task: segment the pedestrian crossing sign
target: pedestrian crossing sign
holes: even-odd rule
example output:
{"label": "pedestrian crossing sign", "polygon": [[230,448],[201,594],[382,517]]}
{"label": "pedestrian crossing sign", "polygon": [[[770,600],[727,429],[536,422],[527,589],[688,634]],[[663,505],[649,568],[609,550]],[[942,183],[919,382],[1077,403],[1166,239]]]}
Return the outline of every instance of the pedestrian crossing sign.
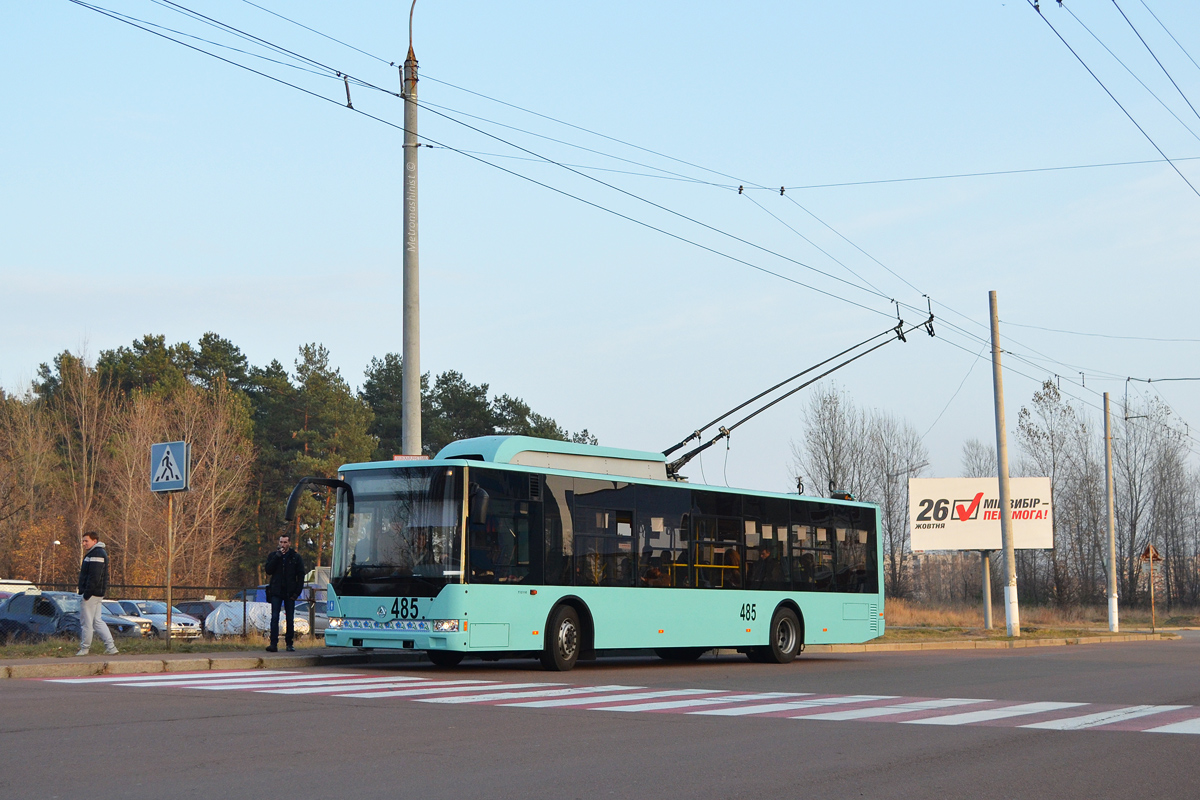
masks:
{"label": "pedestrian crossing sign", "polygon": [[190,448],[185,441],[158,443],[151,445],[150,472],[150,489],[154,492],[164,492],[185,491],[189,488]]}

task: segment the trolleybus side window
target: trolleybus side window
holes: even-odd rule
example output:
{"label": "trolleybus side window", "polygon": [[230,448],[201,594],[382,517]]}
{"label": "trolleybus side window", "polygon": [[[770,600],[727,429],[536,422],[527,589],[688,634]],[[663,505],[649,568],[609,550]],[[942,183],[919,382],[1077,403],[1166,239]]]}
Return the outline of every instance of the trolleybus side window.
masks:
{"label": "trolleybus side window", "polygon": [[633,533],[633,515],[636,487],[628,483],[575,478],[574,489],[575,510],[574,577],[576,585],[635,586],[636,554]]}
{"label": "trolleybus side window", "polygon": [[643,485],[637,487],[636,547],[638,554],[639,585],[659,588],[688,586],[688,560],[692,494],[690,489]]}
{"label": "trolleybus side window", "polygon": [[544,527],[545,584],[550,585],[571,585],[574,544],[572,513],[570,509],[574,491],[574,482],[572,478],[552,475],[546,475],[542,486]]}
{"label": "trolleybus side window", "polygon": [[698,516],[693,518],[694,526],[694,538],[693,559],[695,574],[695,585],[699,588],[739,589],[744,587],[743,573],[744,555],[742,541],[742,522],[741,518]]}
{"label": "trolleybus side window", "polygon": [[471,483],[468,493],[468,510],[470,581],[476,583],[542,583],[541,503],[529,499],[529,474],[472,469],[470,475]]}
{"label": "trolleybus side window", "polygon": [[787,590],[792,588],[789,564],[790,549],[788,540],[789,512],[788,501],[777,498],[766,498],[747,496],[743,500],[745,525],[746,581],[747,588],[766,590]]}

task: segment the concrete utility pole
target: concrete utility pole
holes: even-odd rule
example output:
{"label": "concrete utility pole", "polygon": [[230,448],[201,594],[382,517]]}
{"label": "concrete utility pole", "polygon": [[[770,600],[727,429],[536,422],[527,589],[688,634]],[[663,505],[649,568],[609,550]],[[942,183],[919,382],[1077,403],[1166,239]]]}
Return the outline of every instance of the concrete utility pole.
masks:
{"label": "concrete utility pole", "polygon": [[1007,632],[1010,637],[1020,637],[1020,631],[1015,562],[1015,552],[1012,530],[1011,501],[1001,366],[997,298],[996,291],[990,291],[989,296],[992,348],[993,372],[1000,508],[1002,540],[1007,581],[1004,589]]}
{"label": "concrete utility pole", "polygon": [[404,135],[403,232],[404,248],[403,252],[402,393],[402,418],[401,447],[404,455],[420,455],[422,451],[421,402],[419,273],[418,242],[418,144],[417,131],[417,61],[412,45],[412,18],[416,0],[412,2],[409,24],[410,46],[403,66],[402,97],[404,101]]}
{"label": "concrete utility pole", "polygon": [[985,630],[989,630],[993,629],[992,612],[991,583],[990,576],[990,555],[991,551],[987,550],[980,551],[981,559],[982,585],[982,592],[984,616],[984,626]]}
{"label": "concrete utility pole", "polygon": [[1119,631],[1116,562],[1115,525],[1115,509],[1110,402],[1109,393],[1105,391],[1104,396],[1106,480],[1106,498],[1108,543],[1107,552],[1107,585],[1109,630],[1114,633]]}

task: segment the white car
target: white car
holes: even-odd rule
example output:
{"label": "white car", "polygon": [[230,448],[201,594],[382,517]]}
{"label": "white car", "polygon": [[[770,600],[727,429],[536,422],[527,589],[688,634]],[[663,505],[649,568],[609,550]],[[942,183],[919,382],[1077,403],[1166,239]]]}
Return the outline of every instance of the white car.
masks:
{"label": "white car", "polygon": [[[127,613],[150,620],[152,635],[157,638],[165,638],[167,605],[161,601],[130,600],[117,601]],[[199,620],[172,607],[171,616],[171,638],[191,639],[201,637],[202,627]]]}
{"label": "white car", "polygon": [[[205,628],[216,637],[254,634],[269,636],[271,617],[271,603],[234,601],[222,604],[205,619]],[[311,633],[306,614],[302,616],[297,609],[294,618],[294,636],[301,637]],[[282,638],[286,627],[283,610],[281,608],[279,620],[279,633]],[[246,623],[243,629],[243,619]]]}
{"label": "white car", "polygon": [[153,635],[153,623],[151,619],[138,615],[130,614],[120,602],[113,600],[105,600],[103,603],[104,611],[108,614],[130,622],[137,625],[143,637],[148,637]]}

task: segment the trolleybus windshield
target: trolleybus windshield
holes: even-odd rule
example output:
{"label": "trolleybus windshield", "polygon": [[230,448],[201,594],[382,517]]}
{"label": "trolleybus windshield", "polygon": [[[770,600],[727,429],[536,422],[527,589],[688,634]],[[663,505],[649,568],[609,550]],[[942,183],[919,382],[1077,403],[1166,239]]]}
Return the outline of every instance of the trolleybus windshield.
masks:
{"label": "trolleybus windshield", "polygon": [[347,526],[344,498],[339,498],[332,579],[334,590],[342,595],[393,596],[435,596],[446,583],[462,583],[461,554],[461,490],[458,467],[423,467],[388,470],[350,471],[343,477],[353,490],[355,513]]}

